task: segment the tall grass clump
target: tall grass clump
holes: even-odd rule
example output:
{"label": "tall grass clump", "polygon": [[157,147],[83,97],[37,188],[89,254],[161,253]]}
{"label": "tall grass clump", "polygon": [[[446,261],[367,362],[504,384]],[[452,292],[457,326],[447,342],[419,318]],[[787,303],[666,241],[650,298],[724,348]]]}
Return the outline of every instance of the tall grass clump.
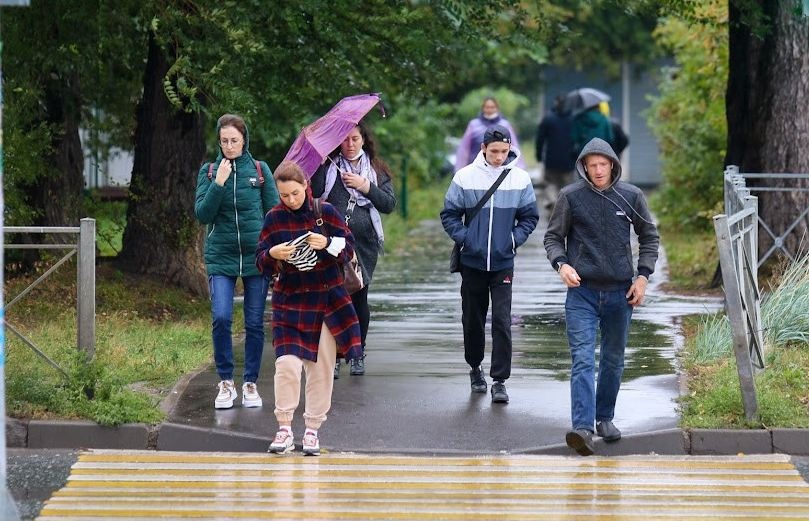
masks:
{"label": "tall grass clump", "polygon": [[[764,343],[767,349],[783,348],[795,344],[809,344],[809,253],[799,258],[787,267],[770,293],[764,294],[761,305],[761,323]],[[694,350],[692,355],[695,362],[703,363],[729,356],[732,352],[732,337],[728,318],[724,313],[704,316],[694,338]]]}
{"label": "tall grass clump", "polygon": [[796,343],[809,344],[809,252],[788,266],[772,292],[766,295],[762,304],[762,321],[764,329],[765,344],[771,347],[776,346],[787,346]]}

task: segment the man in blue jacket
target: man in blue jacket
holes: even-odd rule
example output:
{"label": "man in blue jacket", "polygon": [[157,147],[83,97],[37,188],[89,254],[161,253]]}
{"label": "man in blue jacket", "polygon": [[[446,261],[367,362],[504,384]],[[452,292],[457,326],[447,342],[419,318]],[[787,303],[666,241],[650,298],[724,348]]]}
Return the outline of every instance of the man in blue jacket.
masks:
{"label": "man in blue jacket", "polygon": [[[550,219],[544,242],[548,258],[568,289],[565,306],[566,328],[572,360],[571,379],[571,404],[572,430],[566,434],[566,443],[580,455],[593,455],[593,428],[606,443],[620,440],[621,434],[612,422],[624,365],[624,355],[633,308],[643,303],[647,284],[658,257],[659,236],[648,209],[644,195],[637,187],[621,181],[621,167],[618,157],[607,142],[599,138],[593,138],[584,146],[575,164],[580,179],[562,189]],[[634,228],[640,245],[636,273],[633,264],[630,228]],[[595,351],[596,333],[600,328],[601,334],[598,380],[595,387]]]}
{"label": "man in blue jacket", "polygon": [[[511,149],[511,135],[504,126],[494,125],[486,130],[480,152],[471,164],[459,170],[454,176],[446,195],[443,209],[440,214],[444,229],[455,242],[461,245],[460,259],[462,280],[461,289],[465,359],[470,368],[471,392],[486,393],[487,385],[481,365],[484,357],[485,337],[485,325],[490,295],[492,303],[492,349],[490,375],[493,380],[491,391],[493,403],[507,403],[509,399],[504,382],[510,377],[512,352],[511,329],[511,309],[514,260],[517,248],[525,242],[536,227],[539,217],[532,182],[527,172],[517,166],[519,152]],[[509,170],[502,182],[477,215],[469,222],[465,222],[464,215],[471,211],[507,168]]]}

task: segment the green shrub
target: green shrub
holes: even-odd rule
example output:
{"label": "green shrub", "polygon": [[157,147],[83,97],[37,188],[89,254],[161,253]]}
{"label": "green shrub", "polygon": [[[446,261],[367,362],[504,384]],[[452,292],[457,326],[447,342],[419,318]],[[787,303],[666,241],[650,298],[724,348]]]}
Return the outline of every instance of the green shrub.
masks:
{"label": "green shrub", "polygon": [[647,121],[659,143],[663,183],[651,202],[662,226],[684,230],[709,230],[712,225],[711,216],[721,212],[723,192],[722,175],[726,144],[727,127],[725,113],[725,99],[728,53],[727,2],[713,0],[699,8],[695,18],[701,22],[688,22],[674,18],[665,18],[655,31],[656,38],[661,45],[673,53],[676,63],[660,86],[660,95],[652,98],[652,105],[647,114]]}

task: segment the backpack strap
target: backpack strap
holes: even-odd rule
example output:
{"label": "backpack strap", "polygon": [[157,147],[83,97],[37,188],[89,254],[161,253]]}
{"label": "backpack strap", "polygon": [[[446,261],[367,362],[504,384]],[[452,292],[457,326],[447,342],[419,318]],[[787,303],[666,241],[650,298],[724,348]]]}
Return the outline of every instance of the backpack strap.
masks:
{"label": "backpack strap", "polygon": [[322,212],[322,202],[321,198],[312,198],[312,206],[316,219],[316,225],[320,227],[323,225]]}
{"label": "backpack strap", "polygon": [[[259,160],[255,160],[254,159],[258,177],[259,185],[263,185],[265,181],[263,171],[260,164]],[[207,176],[209,180],[213,180],[213,162],[209,163]]]}

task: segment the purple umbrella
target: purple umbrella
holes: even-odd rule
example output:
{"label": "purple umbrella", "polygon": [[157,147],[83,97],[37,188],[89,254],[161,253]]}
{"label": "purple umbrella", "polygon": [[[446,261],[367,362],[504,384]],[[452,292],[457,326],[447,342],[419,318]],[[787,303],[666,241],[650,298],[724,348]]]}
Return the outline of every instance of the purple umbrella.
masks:
{"label": "purple umbrella", "polygon": [[297,163],[309,178],[311,177],[330,152],[337,148],[359,122],[375,105],[379,104],[383,117],[385,113],[379,93],[372,93],[346,97],[341,100],[326,114],[311,124],[303,128],[287,153],[284,159]]}

